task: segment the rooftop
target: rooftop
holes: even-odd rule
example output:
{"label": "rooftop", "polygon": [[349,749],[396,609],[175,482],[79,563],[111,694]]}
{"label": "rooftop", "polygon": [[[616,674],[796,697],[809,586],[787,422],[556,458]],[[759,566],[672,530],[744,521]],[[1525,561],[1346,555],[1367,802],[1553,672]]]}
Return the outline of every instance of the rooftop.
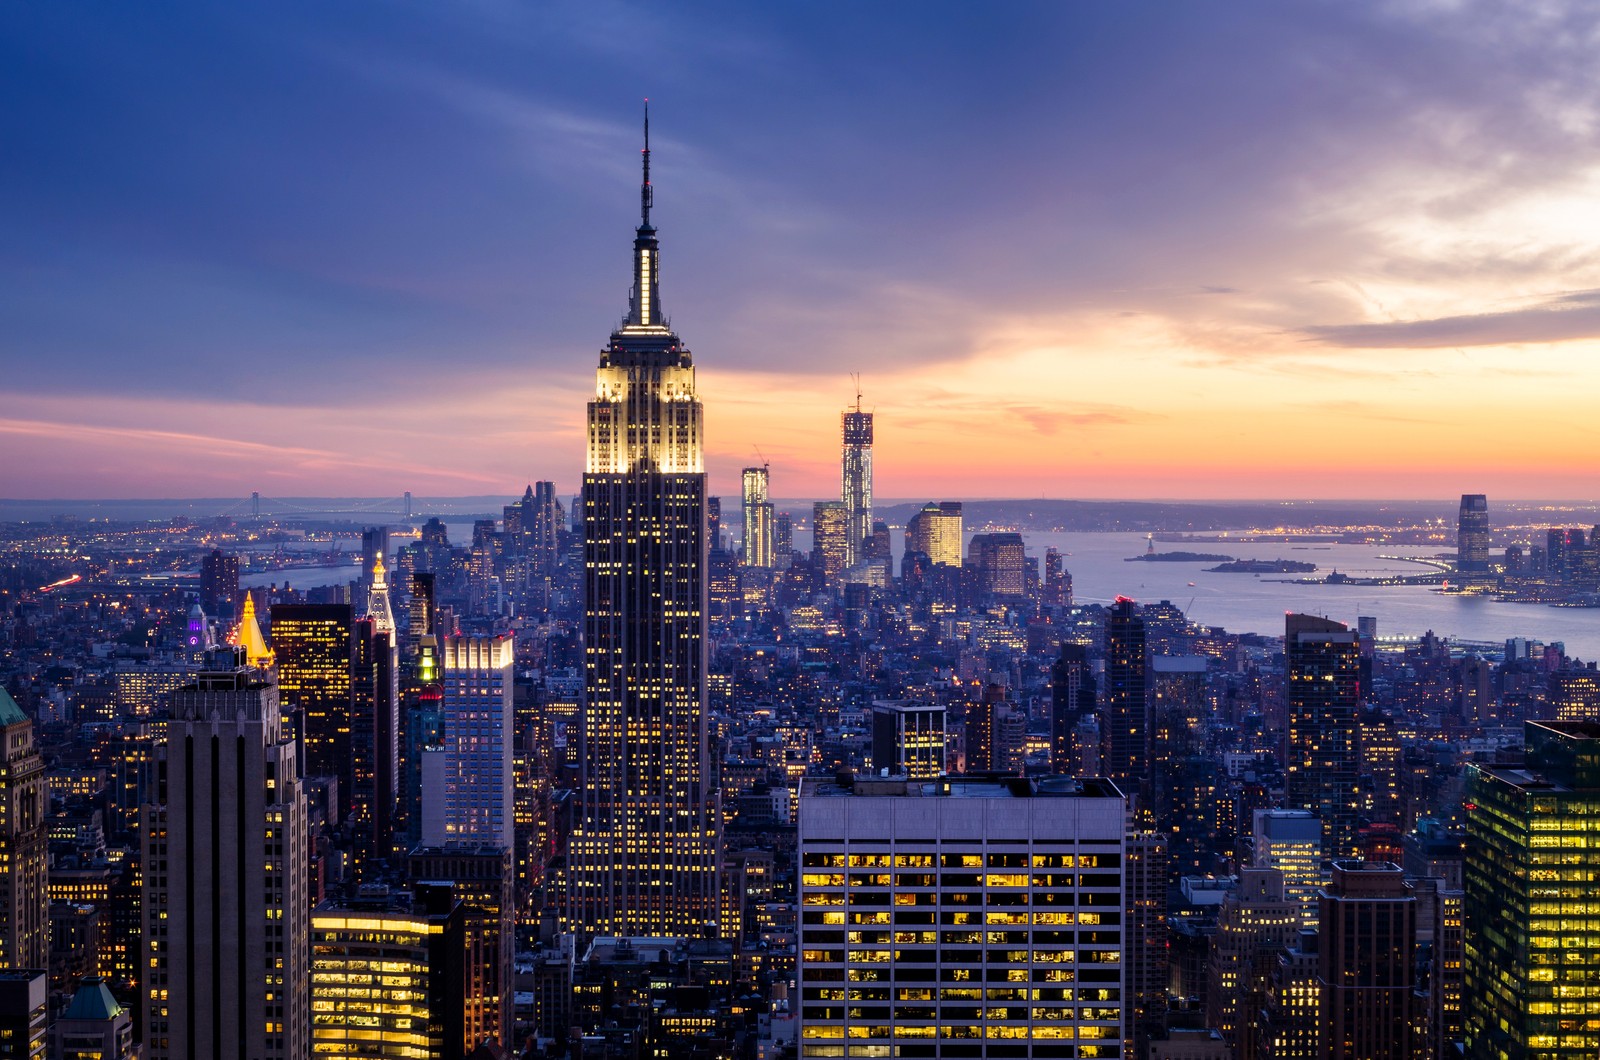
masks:
{"label": "rooftop", "polygon": [[835,777],[810,777],[803,780],[801,795],[807,797],[840,797],[844,796],[930,798],[934,797],[969,798],[1123,798],[1122,794],[1111,781],[1100,777],[1076,778],[1060,775],[1036,777],[1025,777],[1008,774],[980,774],[942,777],[931,780],[917,780],[902,778],[873,778],[842,774]]}

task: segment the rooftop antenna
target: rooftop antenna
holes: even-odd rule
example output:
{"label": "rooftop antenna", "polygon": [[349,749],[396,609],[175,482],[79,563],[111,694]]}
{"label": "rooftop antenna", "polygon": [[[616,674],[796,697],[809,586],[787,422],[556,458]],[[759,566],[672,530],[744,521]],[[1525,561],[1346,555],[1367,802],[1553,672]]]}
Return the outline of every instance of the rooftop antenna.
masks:
{"label": "rooftop antenna", "polygon": [[641,189],[642,228],[650,228],[650,210],[653,203],[652,190],[650,180],[650,153],[649,142],[648,97],[644,102],[644,145],[642,154],[643,168],[643,181]]}
{"label": "rooftop antenna", "polygon": [[861,404],[862,396],[860,380],[860,373],[852,373],[851,376],[855,386],[856,396],[855,411],[859,413],[861,410]]}

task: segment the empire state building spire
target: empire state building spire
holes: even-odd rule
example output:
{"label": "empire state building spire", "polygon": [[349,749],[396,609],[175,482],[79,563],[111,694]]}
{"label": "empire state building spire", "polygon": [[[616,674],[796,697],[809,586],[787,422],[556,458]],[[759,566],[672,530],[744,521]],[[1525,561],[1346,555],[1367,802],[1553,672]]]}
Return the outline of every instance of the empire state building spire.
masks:
{"label": "empire state building spire", "polygon": [[641,223],[637,229],[634,245],[634,283],[630,298],[630,307],[625,326],[633,328],[650,327],[665,328],[665,320],[660,308],[658,283],[659,269],[659,253],[656,230],[652,224],[650,215],[653,204],[653,191],[650,179],[650,162],[648,100],[646,100],[644,123],[644,145],[642,153]]}
{"label": "empire state building spire", "polygon": [[634,288],[629,316],[601,351],[594,398],[588,403],[588,447],[582,488],[584,579],[584,686],[579,813],[569,844],[569,931],[618,936],[699,936],[716,917],[718,831],[721,817],[709,768],[706,717],[707,523],[701,404],[696,394],[693,358],[660,314],[647,137],[640,221],[634,244]]}

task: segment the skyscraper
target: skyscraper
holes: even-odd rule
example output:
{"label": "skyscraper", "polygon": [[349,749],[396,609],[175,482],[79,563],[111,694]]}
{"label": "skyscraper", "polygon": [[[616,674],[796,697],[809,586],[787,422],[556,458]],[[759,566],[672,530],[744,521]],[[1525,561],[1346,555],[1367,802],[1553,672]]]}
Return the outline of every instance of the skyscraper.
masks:
{"label": "skyscraper", "polygon": [[202,559],[200,583],[201,589],[201,603],[206,613],[232,617],[237,607],[239,595],[239,560],[237,555],[223,553],[219,550],[214,550]]}
{"label": "skyscraper", "polygon": [[459,840],[496,844],[510,850],[513,846],[513,683],[514,639],[508,635],[494,638],[446,637],[439,642],[439,668],[442,691],[443,744],[423,751],[421,840],[428,846]]}
{"label": "skyscraper", "polygon": [[1147,819],[1150,813],[1150,789],[1151,748],[1145,623],[1134,600],[1118,596],[1106,620],[1105,693],[1102,700],[1102,767],[1106,775],[1124,791]]}
{"label": "skyscraper", "polygon": [[1467,573],[1480,573],[1488,570],[1490,526],[1486,496],[1482,494],[1464,494],[1461,498],[1458,517],[1458,570]]}
{"label": "skyscraper", "polygon": [[873,518],[872,478],[873,414],[861,410],[861,394],[857,391],[855,409],[843,412],[841,416],[842,436],[841,496],[847,515],[846,544],[846,566],[853,566],[864,558],[863,545],[871,537]]}
{"label": "skyscraper", "polygon": [[569,846],[570,916],[579,932],[618,935],[696,935],[715,918],[718,814],[709,770],[705,711],[708,544],[701,404],[696,396],[693,358],[662,315],[658,286],[658,239],[651,218],[647,121],[641,213],[633,249],[634,282],[628,315],[601,352],[595,397],[588,405],[588,436],[583,505],[585,683],[579,808]]}
{"label": "skyscraper", "polygon": [[280,721],[278,690],[267,673],[245,666],[241,648],[218,652],[190,686],[173,693],[164,764],[166,804],[147,811],[143,837],[144,1040],[147,1056],[160,1060],[185,1057],[296,1058],[307,1056],[310,1021],[308,994],[307,811],[292,737]]}
{"label": "skyscraper", "polygon": [[905,550],[926,554],[932,563],[960,567],[963,553],[963,508],[961,502],[931,502],[908,519],[905,532]]}
{"label": "skyscraper", "polygon": [[1337,859],[1332,862],[1332,882],[1319,893],[1320,1060],[1413,1060],[1413,1015],[1418,902],[1405,883],[1403,871],[1392,863]]}
{"label": "skyscraper", "polygon": [[775,511],[769,496],[769,468],[765,465],[759,467],[746,467],[742,474],[742,557],[745,566],[767,569],[776,566]]}
{"label": "skyscraper", "polygon": [[1525,769],[1469,765],[1465,800],[1468,822],[1464,877],[1466,1026],[1464,1055],[1470,1060],[1497,1060],[1502,1057],[1585,1058],[1600,1056],[1600,999],[1593,988],[1600,971],[1600,845],[1600,724],[1589,722],[1528,722],[1525,726]]}
{"label": "skyscraper", "polygon": [[1288,807],[1310,810],[1322,822],[1324,859],[1360,856],[1358,827],[1359,787],[1359,643],[1357,634],[1340,622],[1295,613],[1286,617],[1287,712],[1285,802]]}
{"label": "skyscraper", "polygon": [[352,647],[352,707],[351,712],[352,788],[346,796],[357,833],[358,870],[365,876],[375,863],[390,856],[399,787],[401,725],[398,652],[395,641],[396,632],[382,555],[375,558],[373,581],[368,594],[368,615],[355,623]]}
{"label": "skyscraper", "polygon": [[49,805],[44,763],[33,742],[33,722],[0,686],[0,773],[0,970],[49,969],[49,911],[46,825]]}
{"label": "skyscraper", "polygon": [[270,636],[277,663],[278,691],[286,705],[292,704],[300,713],[305,755],[304,770],[307,777],[337,777],[341,802],[348,799],[353,786],[351,733],[353,608],[348,604],[275,605],[271,610]]}
{"label": "skyscraper", "polygon": [[819,578],[829,585],[833,585],[849,566],[849,512],[843,502],[820,501],[813,504],[813,565]]}
{"label": "skyscraper", "polygon": [[1096,711],[1097,688],[1085,645],[1063,640],[1058,658],[1051,669],[1051,768],[1053,772],[1068,775],[1082,775],[1086,772],[1083,750],[1078,744],[1081,739],[1081,726],[1084,720]]}

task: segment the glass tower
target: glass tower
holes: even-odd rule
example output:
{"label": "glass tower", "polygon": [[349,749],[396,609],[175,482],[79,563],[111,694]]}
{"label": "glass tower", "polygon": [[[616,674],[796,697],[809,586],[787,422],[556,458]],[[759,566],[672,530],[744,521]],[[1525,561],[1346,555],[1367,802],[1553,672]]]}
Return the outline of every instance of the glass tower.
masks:
{"label": "glass tower", "polygon": [[864,543],[871,538],[873,526],[872,473],[873,413],[862,411],[858,392],[855,409],[843,412],[841,417],[842,431],[841,497],[847,513],[846,550],[846,566],[853,566],[864,559]]}
{"label": "glass tower", "polygon": [[1288,714],[1285,797],[1287,807],[1310,810],[1322,822],[1324,858],[1359,857],[1359,739],[1360,667],[1358,635],[1343,624],[1315,616],[1293,614],[1286,617],[1287,704]]}
{"label": "glass tower", "polygon": [[641,216],[633,249],[634,282],[628,315],[601,352],[595,396],[588,404],[587,461],[583,480],[584,634],[585,670],[580,807],[569,848],[570,911],[573,931],[606,935],[698,936],[715,917],[718,819],[708,772],[706,720],[707,508],[701,404],[696,396],[693,358],[661,313],[658,289],[658,240],[651,219],[647,122]]}
{"label": "glass tower", "polygon": [[1466,1058],[1593,1058],[1600,1051],[1600,885],[1600,725],[1592,722],[1526,722],[1526,761],[1523,770],[1471,765],[1467,780],[1468,841],[1464,871]]}

